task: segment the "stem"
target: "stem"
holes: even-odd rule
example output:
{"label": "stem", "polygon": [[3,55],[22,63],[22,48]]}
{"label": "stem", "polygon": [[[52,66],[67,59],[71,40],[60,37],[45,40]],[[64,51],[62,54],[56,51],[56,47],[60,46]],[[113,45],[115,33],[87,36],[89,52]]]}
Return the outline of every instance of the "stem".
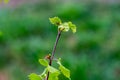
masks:
{"label": "stem", "polygon": [[[58,30],[58,32],[56,40],[53,48],[51,57],[50,58],[49,64],[51,67],[53,59],[55,54],[56,48],[61,35],[61,30]],[[50,72],[48,72],[46,79],[47,80],[48,80]]]}

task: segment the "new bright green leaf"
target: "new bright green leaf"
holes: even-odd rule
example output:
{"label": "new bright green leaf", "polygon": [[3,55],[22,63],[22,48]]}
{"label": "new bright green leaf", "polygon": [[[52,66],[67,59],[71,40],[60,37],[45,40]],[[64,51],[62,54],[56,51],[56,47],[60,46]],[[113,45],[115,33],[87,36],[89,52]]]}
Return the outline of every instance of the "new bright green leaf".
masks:
{"label": "new bright green leaf", "polygon": [[38,75],[34,73],[33,73],[28,76],[30,80],[42,80],[42,78]]}
{"label": "new bright green leaf", "polygon": [[65,32],[69,31],[69,24],[66,22],[57,27],[59,28],[59,29]]}
{"label": "new bright green leaf", "polygon": [[61,18],[56,17],[52,17],[54,18],[49,18],[50,22],[55,25],[58,26],[63,23],[62,22],[60,19]]}
{"label": "new bright green leaf", "polygon": [[58,70],[55,68],[51,66],[48,66],[47,68],[49,72],[54,73],[60,74],[58,73],[60,73],[59,70]]}
{"label": "new bright green leaf", "polygon": [[66,22],[62,23],[61,19],[57,17],[52,17],[54,18],[49,18],[50,22],[55,25],[58,26],[58,29],[65,32],[69,31],[71,29],[74,34],[76,31],[76,25],[71,22]]}
{"label": "new bright green leaf", "polygon": [[59,29],[65,32],[69,31],[71,29],[74,34],[76,31],[76,25],[75,25],[71,22],[66,22],[58,26]]}
{"label": "new bright green leaf", "polygon": [[63,75],[71,80],[70,77],[70,70],[64,67],[61,63],[61,58],[60,60],[59,58],[57,63],[59,64],[59,68]]}
{"label": "new bright green leaf", "polygon": [[51,73],[49,77],[49,80],[58,80],[58,78],[59,74],[57,73]]}
{"label": "new bright green leaf", "polygon": [[61,64],[59,68],[64,76],[70,79],[70,70],[69,70],[62,65]]}
{"label": "new bright green leaf", "polygon": [[44,66],[48,66],[49,65],[47,60],[45,59],[39,59],[40,64]]}
{"label": "new bright green leaf", "polygon": [[76,31],[76,24],[75,26],[72,22],[68,22],[69,26],[71,29],[74,34]]}

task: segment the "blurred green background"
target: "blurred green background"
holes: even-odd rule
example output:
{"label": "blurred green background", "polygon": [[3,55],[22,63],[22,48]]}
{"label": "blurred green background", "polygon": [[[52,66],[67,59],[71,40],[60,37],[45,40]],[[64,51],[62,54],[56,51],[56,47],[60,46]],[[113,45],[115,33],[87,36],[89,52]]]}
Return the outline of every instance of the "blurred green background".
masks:
{"label": "blurred green background", "polygon": [[[74,35],[72,32],[62,33],[58,46],[57,45],[56,58],[62,57],[62,62],[65,66],[71,70],[71,76],[72,80],[120,80],[120,1],[118,0],[62,0],[10,0],[9,4],[0,3],[0,80],[28,80],[28,75],[33,72],[38,74],[42,72],[44,67],[39,64],[38,61],[39,58],[44,58],[44,56],[50,53],[54,44],[57,33],[57,28],[50,23],[48,18],[56,16],[60,17],[64,21],[72,21],[77,27],[77,31]],[[60,80],[68,80],[61,76],[60,76]]]}

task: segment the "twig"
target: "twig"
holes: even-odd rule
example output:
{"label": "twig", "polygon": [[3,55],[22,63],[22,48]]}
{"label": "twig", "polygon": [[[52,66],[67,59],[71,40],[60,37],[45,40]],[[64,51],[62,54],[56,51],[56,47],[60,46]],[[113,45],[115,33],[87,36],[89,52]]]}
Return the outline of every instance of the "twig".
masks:
{"label": "twig", "polygon": [[[50,60],[49,63],[50,67],[52,64],[52,63],[55,53],[57,45],[61,35],[61,31],[63,30],[58,30],[57,38],[56,39],[52,52],[52,54],[49,60]],[[47,80],[49,79],[50,72],[48,72],[46,79]]]}

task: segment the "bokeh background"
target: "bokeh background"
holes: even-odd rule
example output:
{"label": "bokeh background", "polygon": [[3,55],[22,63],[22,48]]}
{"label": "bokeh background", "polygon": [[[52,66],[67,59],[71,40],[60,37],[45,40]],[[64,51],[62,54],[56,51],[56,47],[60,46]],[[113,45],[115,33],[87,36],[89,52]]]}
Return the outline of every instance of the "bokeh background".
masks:
{"label": "bokeh background", "polygon": [[[33,72],[39,74],[43,71],[44,67],[39,64],[38,59],[40,58],[44,58],[44,56],[50,53],[54,44],[57,33],[57,27],[52,25],[49,21],[48,17],[52,17],[56,16],[60,17],[64,21],[72,21],[77,27],[77,31],[74,35],[72,32],[62,33],[58,46],[57,45],[56,58],[62,57],[62,62],[65,66],[71,70],[71,76],[72,80],[120,80],[120,0],[10,0],[8,4],[1,2],[0,5],[0,80],[28,80],[28,75]],[[67,80],[67,79],[60,75],[60,80]]]}

